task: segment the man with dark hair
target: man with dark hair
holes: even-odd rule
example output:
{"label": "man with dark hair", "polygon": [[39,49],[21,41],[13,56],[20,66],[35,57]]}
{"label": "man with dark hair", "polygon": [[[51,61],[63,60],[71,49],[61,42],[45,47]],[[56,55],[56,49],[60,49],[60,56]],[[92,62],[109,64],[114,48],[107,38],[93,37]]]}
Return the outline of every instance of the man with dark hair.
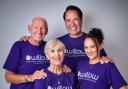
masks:
{"label": "man with dark hair", "polygon": [[[69,33],[65,35],[58,38],[58,39],[64,43],[65,47],[65,55],[64,64],[65,64],[70,67],[74,72],[77,65],[78,62],[82,60],[87,59],[87,57],[85,53],[84,52],[84,41],[87,34],[82,31],[83,18],[83,14],[81,10],[76,6],[72,5],[69,5],[66,9],[63,15],[63,20],[64,18],[66,28],[68,32]],[[101,56],[106,56],[106,54],[104,50],[102,48],[101,52]]]}

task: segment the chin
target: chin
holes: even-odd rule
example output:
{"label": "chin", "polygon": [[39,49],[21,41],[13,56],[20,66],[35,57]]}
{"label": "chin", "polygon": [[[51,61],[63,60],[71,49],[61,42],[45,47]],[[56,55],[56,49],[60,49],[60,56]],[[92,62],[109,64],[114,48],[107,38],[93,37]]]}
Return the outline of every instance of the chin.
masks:
{"label": "chin", "polygon": [[56,66],[61,66],[63,64],[61,63],[55,63]]}
{"label": "chin", "polygon": [[40,38],[35,39],[38,41],[42,41],[44,39]]}
{"label": "chin", "polygon": [[96,57],[92,57],[88,56],[89,59],[94,59]]}

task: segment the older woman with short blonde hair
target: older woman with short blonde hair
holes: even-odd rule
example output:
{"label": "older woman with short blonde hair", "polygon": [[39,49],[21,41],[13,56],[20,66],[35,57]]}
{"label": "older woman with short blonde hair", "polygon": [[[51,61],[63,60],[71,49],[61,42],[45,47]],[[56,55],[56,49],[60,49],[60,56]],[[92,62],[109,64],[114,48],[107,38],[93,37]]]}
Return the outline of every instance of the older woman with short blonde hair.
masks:
{"label": "older woman with short blonde hair", "polygon": [[64,53],[65,47],[63,43],[57,39],[53,39],[49,41],[48,41],[46,45],[45,46],[44,51],[48,60],[49,60],[50,64],[50,66],[48,68],[44,70],[45,72],[46,74],[47,72],[47,77],[44,79],[39,79],[35,81],[35,84],[34,89],[59,89],[57,88],[62,89],[64,88],[69,89],[76,89],[75,85],[76,87],[75,81],[76,83],[75,76],[72,72],[68,73],[64,73],[62,70],[62,64],[64,57]]}

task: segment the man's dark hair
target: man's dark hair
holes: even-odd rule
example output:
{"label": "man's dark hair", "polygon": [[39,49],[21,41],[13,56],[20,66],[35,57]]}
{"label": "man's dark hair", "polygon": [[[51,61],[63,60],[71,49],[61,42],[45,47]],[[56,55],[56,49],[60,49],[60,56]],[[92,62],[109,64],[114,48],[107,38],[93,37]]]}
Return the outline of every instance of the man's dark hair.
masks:
{"label": "man's dark hair", "polygon": [[83,16],[83,14],[81,10],[80,11],[80,7],[79,9],[78,7],[73,5],[69,5],[66,9],[63,15],[63,19],[65,20],[65,16],[67,12],[67,11],[71,10],[75,10],[78,14],[81,20],[82,20]]}

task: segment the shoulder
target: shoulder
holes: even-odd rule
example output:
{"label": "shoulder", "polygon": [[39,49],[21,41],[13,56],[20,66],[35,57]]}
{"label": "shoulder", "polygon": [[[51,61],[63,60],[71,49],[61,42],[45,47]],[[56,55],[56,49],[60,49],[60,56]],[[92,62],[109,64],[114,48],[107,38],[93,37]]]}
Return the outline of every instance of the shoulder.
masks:
{"label": "shoulder", "polygon": [[16,41],[16,43],[15,41],[13,45],[17,46],[26,45],[27,42],[25,41]]}
{"label": "shoulder", "polygon": [[110,62],[104,64],[109,68],[110,68],[113,67],[111,68],[116,67],[115,63],[114,63],[110,61]]}
{"label": "shoulder", "polygon": [[75,77],[75,73],[73,72],[69,72],[67,73],[63,73],[65,76],[66,77],[70,79],[74,79]]}
{"label": "shoulder", "polygon": [[17,41],[15,42],[14,42],[11,48],[12,49],[19,50],[17,49],[22,48],[23,44],[24,46],[26,42],[22,41]]}
{"label": "shoulder", "polygon": [[117,67],[116,67],[115,63],[111,62],[108,62],[108,63],[101,64],[101,67],[106,69],[106,71],[111,72],[118,71]]}

